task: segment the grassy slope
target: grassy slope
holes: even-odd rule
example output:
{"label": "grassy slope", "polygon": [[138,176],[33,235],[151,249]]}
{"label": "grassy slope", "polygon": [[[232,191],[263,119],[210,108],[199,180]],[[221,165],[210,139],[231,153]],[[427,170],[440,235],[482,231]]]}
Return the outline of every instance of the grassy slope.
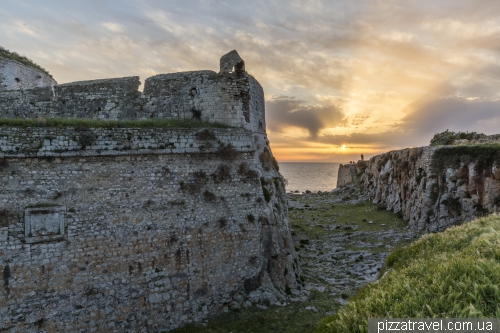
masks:
{"label": "grassy slope", "polygon": [[442,233],[429,235],[405,248],[394,251],[388,258],[387,263],[388,272],[386,277],[361,289],[351,302],[336,314],[324,320],[315,332],[367,332],[367,318],[383,318],[474,317],[500,317],[500,216],[492,215],[460,226],[451,228]]}

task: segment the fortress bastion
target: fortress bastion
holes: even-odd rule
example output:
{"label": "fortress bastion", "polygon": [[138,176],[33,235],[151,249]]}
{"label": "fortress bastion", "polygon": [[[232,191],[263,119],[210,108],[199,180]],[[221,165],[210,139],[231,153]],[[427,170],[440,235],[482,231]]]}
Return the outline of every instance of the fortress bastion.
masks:
{"label": "fortress bastion", "polygon": [[[297,256],[291,237],[284,183],[271,152],[265,130],[263,89],[257,81],[245,71],[245,64],[235,50],[221,58],[221,72],[199,71],[157,75],[145,80],[144,92],[138,92],[139,78],[133,77],[77,82],[57,85],[49,84],[23,89],[10,86],[0,92],[0,120],[11,119],[0,127],[0,264],[3,282],[0,286],[0,330],[20,332],[147,332],[167,330],[226,311],[255,303],[277,303],[286,301],[287,295],[300,287]],[[198,120],[207,126],[185,128],[177,127],[49,126],[43,123],[52,118],[117,120]],[[40,125],[22,126],[23,121]]]}

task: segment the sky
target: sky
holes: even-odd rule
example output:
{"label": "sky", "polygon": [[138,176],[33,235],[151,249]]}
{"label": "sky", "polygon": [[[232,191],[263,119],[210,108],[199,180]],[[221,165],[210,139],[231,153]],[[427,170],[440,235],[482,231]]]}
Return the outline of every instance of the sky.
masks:
{"label": "sky", "polygon": [[140,76],[142,81],[155,74],[206,69],[218,71],[220,57],[234,48],[245,61],[246,70],[260,82],[265,92],[267,130],[274,156],[281,161],[347,162],[397,149],[427,145],[434,134],[445,130],[481,132],[487,134],[500,134],[500,0],[363,0],[309,1],[281,0],[250,1],[172,0],[89,0],[85,1],[65,0],[3,0],[0,9],[0,46],[28,57],[49,71],[59,83],[113,77]]}

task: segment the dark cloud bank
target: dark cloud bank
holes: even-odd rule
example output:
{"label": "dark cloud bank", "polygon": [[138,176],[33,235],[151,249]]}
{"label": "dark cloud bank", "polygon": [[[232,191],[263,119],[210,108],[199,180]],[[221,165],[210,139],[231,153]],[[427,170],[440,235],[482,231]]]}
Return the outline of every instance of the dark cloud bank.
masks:
{"label": "dark cloud bank", "polygon": [[297,127],[309,130],[310,139],[317,139],[319,131],[326,127],[346,126],[347,122],[344,114],[340,108],[334,105],[320,106],[314,106],[308,105],[303,101],[298,100],[292,97],[285,96],[281,96],[266,102],[266,116],[267,127],[273,131],[279,132],[288,127]]}

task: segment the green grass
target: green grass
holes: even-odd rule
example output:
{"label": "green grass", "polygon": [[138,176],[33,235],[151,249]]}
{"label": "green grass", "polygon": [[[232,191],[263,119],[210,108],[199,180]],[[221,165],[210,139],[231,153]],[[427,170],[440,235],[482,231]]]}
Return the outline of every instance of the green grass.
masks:
{"label": "green grass", "polygon": [[[377,210],[377,205],[368,202],[364,202],[352,205],[348,204],[331,204],[324,201],[319,201],[313,198],[306,198],[301,201],[310,207],[291,209],[290,220],[292,228],[302,230],[309,239],[319,239],[328,235],[328,232],[317,224],[326,225],[357,225],[356,231],[377,231],[404,227],[408,224],[402,218],[398,218],[395,214],[390,211],[384,210]],[[341,228],[337,232],[352,232],[352,230]],[[371,224],[367,223],[370,221],[374,222]],[[380,225],[385,223],[385,226]]]}
{"label": "green grass", "polygon": [[[309,300],[305,302],[298,302],[290,304],[285,307],[272,306],[265,310],[257,308],[253,306],[247,309],[233,310],[228,313],[217,316],[208,321],[204,326],[200,324],[190,324],[184,327],[170,331],[170,333],[251,333],[276,332],[303,333],[312,332],[317,324],[325,314],[325,312],[331,311],[338,306],[330,297],[327,293],[313,292]],[[315,306],[318,312],[309,311],[304,308],[308,306]]]}
{"label": "green grass", "polygon": [[500,216],[493,215],[456,227],[451,228],[443,233],[428,235],[407,247],[395,251],[387,258],[386,267],[388,271],[386,277],[361,289],[348,305],[343,308],[336,314],[324,320],[317,329],[316,333],[335,332],[367,332],[367,318],[421,318],[442,317],[446,318],[463,317],[500,317],[500,311]]}
{"label": "green grass", "polygon": [[43,118],[35,119],[13,118],[0,118],[0,126],[21,127],[55,127],[64,128],[68,127],[83,128],[226,128],[231,127],[224,124],[209,122],[204,122],[192,119],[181,120],[175,119],[159,119],[137,120],[110,120],[88,119],[64,118]]}

